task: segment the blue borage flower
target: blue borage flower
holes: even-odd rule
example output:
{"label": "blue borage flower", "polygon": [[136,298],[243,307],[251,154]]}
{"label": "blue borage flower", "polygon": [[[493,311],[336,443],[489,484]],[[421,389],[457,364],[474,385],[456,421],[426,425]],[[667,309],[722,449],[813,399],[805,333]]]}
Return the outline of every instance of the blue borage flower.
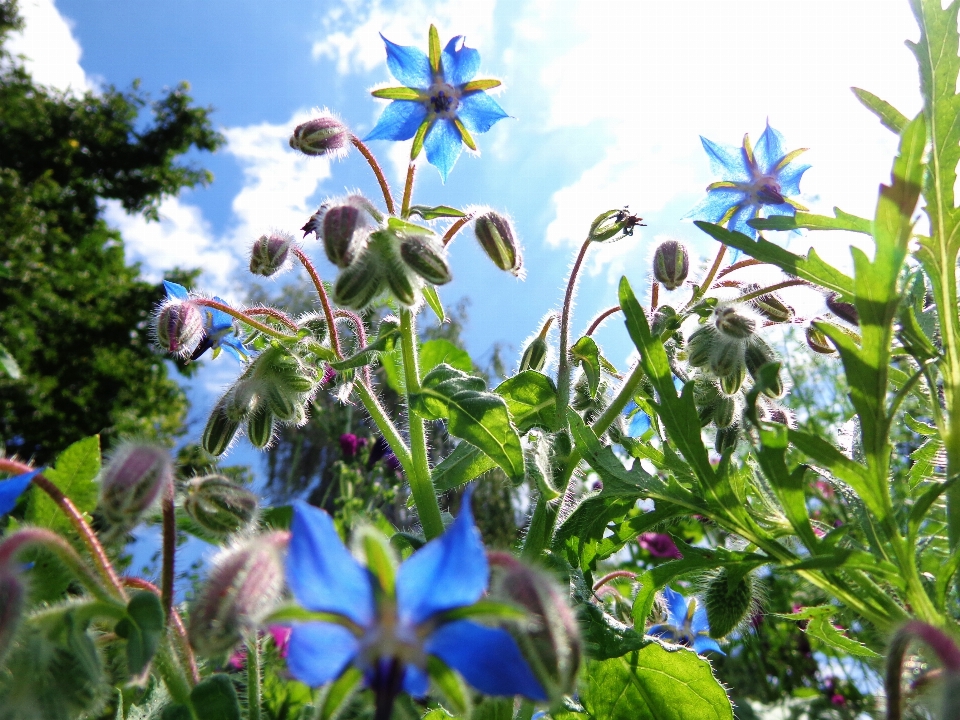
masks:
{"label": "blue borage flower", "polygon": [[710,651],[725,655],[716,641],[709,637],[709,625],[705,608],[698,607],[696,599],[692,598],[688,603],[682,596],[669,587],[665,587],[662,593],[667,605],[667,622],[653,625],[646,633],[672,643],[690,647],[699,654]]}
{"label": "blue borage flower", "polygon": [[365,140],[414,140],[410,159],[415,159],[424,147],[429,162],[437,167],[444,182],[459,157],[463,144],[476,151],[477,147],[470,133],[484,133],[508,114],[485,91],[499,86],[501,81],[493,79],[473,80],[480,66],[480,52],[465,46],[462,35],[452,38],[441,52],[437,28],[431,24],[429,32],[429,57],[417,48],[397,45],[382,36],[386,46],[388,68],[393,76],[406,86],[384,88],[373,91],[375,97],[392,100],[382,113],[376,125]]}
{"label": "blue borage flower", "polygon": [[490,578],[487,558],[470,509],[471,488],[464,496],[461,512],[444,535],[426,544],[394,572],[360,565],[340,540],[330,515],[302,502],[295,504],[287,563],[287,581],[297,600],[305,609],[326,615],[330,620],[293,624],[287,661],[290,671],[298,679],[314,688],[336,679],[352,665],[361,670],[378,703],[378,716],[388,717],[393,699],[400,690],[422,697],[428,690],[428,664],[439,662],[458,671],[475,689],[490,695],[522,695],[535,700],[548,699],[508,631],[457,618],[456,611],[475,604],[485,592]]}
{"label": "blue borage flower", "polygon": [[703,146],[709,157],[712,171],[722,179],[707,186],[707,196],[685,216],[720,224],[756,239],[757,231],[748,225],[746,221],[759,217],[762,210],[766,218],[775,215],[795,215],[795,211],[808,209],[790,198],[800,194],[799,183],[802,175],[811,166],[794,162],[806,149],[799,149],[786,153],[784,149],[783,136],[768,124],[755,149],[751,145],[748,134],[744,136],[742,147],[721,146],[701,136]]}
{"label": "blue borage flower", "polygon": [[[225,349],[241,363],[250,353],[243,345],[237,334],[233,318],[228,314],[218,309],[204,306],[198,306],[204,317],[204,334],[197,347],[190,356],[190,360],[195,360],[202,356],[206,351],[213,348],[215,358],[221,349]],[[163,284],[166,291],[168,301],[174,301],[185,302],[189,301],[189,293],[185,287],[164,279]],[[214,296],[215,301],[226,304],[221,298]]]}
{"label": "blue borage flower", "polygon": [[41,468],[4,480],[0,480],[0,516],[11,512],[15,506],[19,498],[26,490],[35,476],[42,472]]}

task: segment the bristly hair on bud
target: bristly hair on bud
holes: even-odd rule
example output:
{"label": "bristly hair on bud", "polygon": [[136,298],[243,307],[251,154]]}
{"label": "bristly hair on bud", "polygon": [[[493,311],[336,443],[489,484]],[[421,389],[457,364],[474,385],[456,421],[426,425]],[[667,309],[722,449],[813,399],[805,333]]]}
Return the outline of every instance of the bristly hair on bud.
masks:
{"label": "bristly hair on bud", "polygon": [[526,346],[522,355],[519,368],[519,373],[527,370],[542,371],[547,362],[550,350],[546,339],[552,323],[556,317],[556,313],[550,311],[545,318],[540,331]]}
{"label": "bristly hair on bud", "polygon": [[636,227],[645,225],[640,222],[643,218],[629,213],[627,205],[620,209],[607,211],[596,217],[591,224],[588,235],[590,240],[596,242],[615,241],[627,236],[632,236]]}
{"label": "bristly hair on bud", "polygon": [[249,268],[251,273],[266,277],[275,275],[287,266],[291,247],[294,241],[293,235],[280,231],[276,231],[269,234],[264,234],[252,244]]}
{"label": "bristly hair on bud", "polygon": [[160,446],[143,442],[127,442],[120,445],[100,475],[100,492],[99,509],[111,526],[110,531],[112,535],[125,533],[137,525],[158,499],[165,493],[173,491],[174,467],[169,451]]}
{"label": "bristly hair on bud", "polygon": [[373,228],[370,222],[371,217],[377,224],[382,220],[382,216],[373,204],[361,194],[355,193],[343,198],[332,199],[323,203],[302,228],[305,236],[312,233],[323,242],[326,255],[331,262],[341,269],[348,267],[365,249]]}
{"label": "bristly hair on bud", "polygon": [[236,645],[246,633],[255,632],[260,619],[272,609],[281,597],[284,585],[282,554],[289,540],[289,532],[276,532],[251,538],[220,553],[214,560],[214,566],[191,608],[188,632],[190,643],[199,654],[206,657],[223,655]]}
{"label": "bristly hair on bud", "polygon": [[710,629],[710,638],[722,639],[734,631],[754,613],[759,605],[756,595],[757,589],[751,573],[746,573],[737,578],[729,569],[724,567],[718,570],[708,581],[703,598]]}
{"label": "bristly hair on bud", "polygon": [[233,534],[244,531],[252,524],[258,514],[258,496],[246,488],[222,475],[209,475],[194,478],[187,483],[183,509],[201,528],[215,538],[221,540]]}
{"label": "bristly hair on bud", "polygon": [[819,354],[830,355],[836,354],[836,350],[825,334],[812,324],[806,327],[805,332],[806,342],[808,347]]}
{"label": "bristly hair on bud", "polygon": [[690,255],[688,250],[683,244],[676,240],[671,239],[663,242],[656,248],[653,263],[653,274],[655,279],[669,291],[673,290],[681,286],[688,276],[690,264],[689,259]]}
{"label": "bristly hair on bud", "polygon": [[159,306],[155,315],[154,331],[156,342],[164,351],[178,355],[185,359],[189,359],[204,337],[204,317],[200,308],[190,301],[168,300]]}
{"label": "bristly hair on bud", "polygon": [[722,335],[732,339],[744,340],[752,336],[760,324],[748,307],[742,304],[736,306],[729,304],[720,304],[714,310],[712,321],[718,332]]}
{"label": "bristly hair on bud", "polygon": [[483,250],[499,269],[509,272],[521,280],[525,278],[526,272],[523,266],[522,250],[517,240],[509,218],[492,210],[488,210],[478,215],[474,223],[475,234]]}
{"label": "bristly hair on bud", "polygon": [[289,141],[290,147],[311,156],[326,156],[336,158],[345,157],[349,150],[352,135],[348,129],[333,113],[325,109],[318,112],[319,116],[296,127]]}

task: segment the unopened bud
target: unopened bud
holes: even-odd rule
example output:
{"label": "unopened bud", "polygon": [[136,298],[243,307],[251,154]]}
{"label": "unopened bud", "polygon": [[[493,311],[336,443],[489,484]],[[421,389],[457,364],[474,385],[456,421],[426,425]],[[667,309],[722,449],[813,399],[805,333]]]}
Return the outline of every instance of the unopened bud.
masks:
{"label": "unopened bud", "polygon": [[812,325],[809,325],[805,331],[807,345],[815,352],[827,355],[834,354],[836,351],[834,347],[829,341],[825,334]]}
{"label": "unopened bud", "polygon": [[220,475],[211,475],[192,479],[187,486],[183,509],[196,523],[216,537],[223,538],[247,528],[253,521],[256,516],[258,508],[258,499],[256,494],[225,477]]}
{"label": "unopened bud", "polygon": [[204,333],[204,319],[203,314],[197,306],[191,302],[180,302],[174,301],[162,306],[157,314],[156,327],[156,336],[158,344],[165,351],[178,354],[184,357],[189,357],[200,342]]}
{"label": "unopened bud", "polygon": [[325,115],[302,124],[296,127],[289,141],[290,147],[311,156],[333,155],[340,156],[344,154],[349,147],[351,134],[345,125],[335,118],[329,115]]}
{"label": "unopened bud", "polygon": [[659,245],[655,252],[653,264],[653,277],[668,290],[673,290],[682,285],[686,279],[689,271],[689,253],[684,245],[675,240],[667,240]]}
{"label": "unopened bud", "polygon": [[859,326],[859,312],[854,304],[840,301],[840,293],[832,293],[826,300],[827,307],[838,317],[855,326]]}
{"label": "unopened bud", "polygon": [[735,395],[741,388],[746,376],[746,368],[743,362],[737,364],[732,372],[726,375],[720,376],[720,385],[721,389],[725,395],[730,396]]}
{"label": "unopened bud", "polygon": [[591,241],[600,242],[619,239],[625,236],[632,236],[635,226],[644,226],[641,222],[642,218],[630,214],[626,207],[619,210],[611,210],[603,213],[595,218],[591,225],[588,236]]}
{"label": "unopened bud", "polygon": [[[794,312],[793,308],[787,305],[774,292],[756,297],[749,301],[750,306],[766,319],[776,323],[781,323],[790,321],[794,316]],[[760,289],[758,285],[752,284],[744,287],[743,290],[747,293],[755,292]]]}
{"label": "unopened bud", "polygon": [[[271,407],[262,406],[247,419],[247,432],[248,438],[253,446],[259,449],[263,449],[269,445],[273,434],[275,420],[276,418]],[[294,409],[294,416],[296,413],[296,409]]]}
{"label": "unopened bud", "polygon": [[522,273],[522,254],[513,232],[511,224],[507,218],[495,212],[491,211],[478,217],[475,222],[475,234],[482,248],[498,268],[519,277]]}
{"label": "unopened bud", "polygon": [[279,232],[268,235],[264,235],[254,242],[251,251],[250,266],[250,273],[267,277],[274,275],[283,267],[288,258],[291,245],[293,241],[293,236],[286,233]]}
{"label": "unopened bud", "polygon": [[174,472],[173,464],[169,452],[161,447],[144,443],[127,443],[120,446],[101,474],[99,507],[104,517],[112,526],[125,531],[134,527],[162,493],[172,489]]}
{"label": "unopened bud", "polygon": [[725,398],[720,391],[715,381],[705,375],[699,375],[695,378],[694,387],[694,400],[702,428],[714,421],[716,412],[719,404]]}
{"label": "unopened bud", "polygon": [[418,278],[413,277],[405,268],[397,266],[387,266],[384,273],[386,282],[395,298],[403,305],[410,307],[416,305],[420,298],[419,289],[421,285]]}
{"label": "unopened bud", "polygon": [[[760,376],[759,371],[766,363],[777,362],[778,358],[770,346],[760,338],[755,336],[748,343],[745,350],[745,357],[746,367],[752,379],[757,382]],[[779,371],[774,382],[762,392],[768,396],[774,398],[780,397],[783,393],[783,385]]]}
{"label": "unopened bud", "polygon": [[441,242],[429,236],[421,236],[411,235],[404,238],[400,244],[400,255],[405,263],[425,280],[435,285],[447,284],[452,279],[452,275],[447,259],[447,253]]}
{"label": "unopened bud", "polygon": [[741,371],[745,371],[743,353],[743,349],[740,343],[726,341],[715,343],[710,356],[709,366],[711,371],[717,376],[721,378],[732,375],[740,375]]}
{"label": "unopened bud", "polygon": [[540,371],[544,367],[549,349],[546,341],[538,336],[526,347],[521,358],[519,371],[522,372],[526,370]]}
{"label": "unopened bud", "polygon": [[708,326],[700,328],[692,333],[687,342],[687,357],[689,365],[694,368],[705,366],[709,361],[712,350],[717,343],[715,331],[711,327]]}
{"label": "unopened bud", "polygon": [[715,449],[718,453],[722,454],[729,450],[735,449],[740,439],[740,428],[738,424],[732,424],[730,426],[718,429],[715,438]]}
{"label": "unopened bud", "polygon": [[227,396],[223,398],[214,406],[203,433],[201,443],[203,448],[212,455],[217,456],[222,455],[230,446],[239,429],[242,419],[232,415],[227,410],[229,391]]}
{"label": "unopened bud", "polygon": [[379,269],[368,253],[364,253],[340,273],[334,285],[334,301],[339,305],[357,310],[364,308],[381,290],[381,278]]}
{"label": "unopened bud", "polygon": [[0,568],[0,665],[11,647],[22,618],[26,599],[26,589],[22,579],[17,571],[8,563],[4,563]]}
{"label": "unopened bud", "polygon": [[651,331],[654,337],[661,337],[667,332],[673,333],[678,330],[681,324],[682,320],[677,314],[674,308],[668,305],[660,305],[653,314],[651,325]]}
{"label": "unopened bud", "polygon": [[247,633],[255,631],[259,620],[272,609],[281,597],[284,575],[281,555],[289,537],[287,533],[278,532],[253,538],[239,546],[223,551],[214,561],[214,567],[191,608],[188,632],[190,643],[202,657],[226,654]]}
{"label": "unopened bud", "polygon": [[358,253],[361,249],[358,235],[363,229],[364,225],[361,208],[357,205],[349,203],[338,205],[327,209],[323,215],[322,238],[325,252],[329,260],[338,267],[345,268],[352,264]]}
{"label": "unopened bud", "polygon": [[756,326],[756,321],[738,312],[735,308],[728,306],[717,308],[714,313],[714,324],[718,331],[731,338],[738,339],[744,339],[749,337],[755,332]]}
{"label": "unopened bud", "polygon": [[717,428],[726,428],[733,424],[736,412],[737,404],[734,398],[728,395],[720,395],[715,406],[713,416],[713,422]]}
{"label": "unopened bud", "polygon": [[553,579],[544,572],[521,563],[507,553],[496,552],[488,555],[494,570],[491,595],[517,604],[528,612],[529,627],[515,629],[514,633],[522,652],[549,695],[554,699],[572,692],[583,654],[583,644],[575,616],[565,599],[565,595]]}
{"label": "unopened bud", "polygon": [[730,572],[725,568],[721,568],[708,584],[704,597],[711,638],[719,639],[723,638],[735,630],[749,615],[753,604],[753,579],[748,573],[732,584]]}

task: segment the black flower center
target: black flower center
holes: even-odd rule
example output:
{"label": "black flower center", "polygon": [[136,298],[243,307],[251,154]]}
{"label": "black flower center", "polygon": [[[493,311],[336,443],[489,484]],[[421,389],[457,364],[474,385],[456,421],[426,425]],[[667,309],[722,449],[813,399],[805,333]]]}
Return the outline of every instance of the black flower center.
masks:
{"label": "black flower center", "polygon": [[431,96],[430,100],[433,106],[434,112],[438,113],[443,113],[449,111],[450,108],[454,101],[454,98],[449,96],[442,90],[435,95]]}
{"label": "black flower center", "polygon": [[441,80],[437,80],[429,90],[429,108],[433,113],[449,117],[456,112],[459,105],[460,94],[456,88]]}
{"label": "black flower center", "polygon": [[762,183],[757,191],[757,198],[761,204],[768,205],[777,205],[782,204],[786,201],[781,193],[780,184],[770,178]]}

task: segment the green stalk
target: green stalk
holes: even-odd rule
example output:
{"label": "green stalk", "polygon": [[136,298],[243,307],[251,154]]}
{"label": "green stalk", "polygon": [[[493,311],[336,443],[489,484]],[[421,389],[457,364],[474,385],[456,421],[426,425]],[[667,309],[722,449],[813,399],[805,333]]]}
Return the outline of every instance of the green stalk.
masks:
{"label": "green stalk", "polygon": [[355,382],[354,389],[368,413],[374,421],[383,436],[405,470],[412,465],[412,456],[409,449],[401,436],[399,431],[389,417],[377,398],[366,384],[362,382]]}
{"label": "green stalk", "polygon": [[406,389],[410,442],[410,454],[409,463],[403,466],[409,480],[414,500],[425,535],[428,540],[441,535],[444,530],[438,502],[430,474],[425,431],[423,420],[410,405],[410,397],[420,391],[420,383],[415,318],[409,310],[403,308],[400,313],[401,327],[401,353],[403,364]]}
{"label": "green stalk", "polygon": [[192,717],[197,718],[190,699],[191,685],[187,680],[182,668],[177,661],[176,654],[173,650],[169,637],[161,643],[154,658],[154,664],[169,693],[174,702],[184,705],[189,708]]}
{"label": "green stalk", "polygon": [[558,365],[557,391],[557,416],[561,421],[565,420],[569,400],[571,376],[571,371],[568,354],[569,340],[569,327],[575,287],[579,271],[592,241],[589,237],[583,244],[570,272],[560,319],[560,341]]}
{"label": "green stalk", "polygon": [[254,633],[252,637],[247,643],[247,656],[246,660],[247,680],[248,720],[261,720],[261,670],[260,643],[258,635]]}
{"label": "green stalk", "polygon": [[297,340],[296,336],[283,333],[270,326],[255,320],[246,314],[233,308],[226,304],[215,300],[204,298],[194,298],[191,302],[200,305],[217,309],[254,328],[266,334],[281,340]]}

